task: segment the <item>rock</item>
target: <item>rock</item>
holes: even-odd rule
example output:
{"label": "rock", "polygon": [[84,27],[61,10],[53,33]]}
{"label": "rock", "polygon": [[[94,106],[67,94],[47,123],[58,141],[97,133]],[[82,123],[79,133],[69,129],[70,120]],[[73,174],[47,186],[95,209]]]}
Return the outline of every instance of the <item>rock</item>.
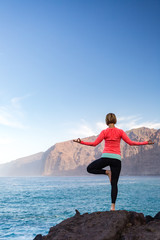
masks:
{"label": "rock", "polygon": [[156,219],[160,220],[160,212],[158,212],[154,217],[154,219]]}
{"label": "rock", "polygon": [[77,209],[75,210],[76,212],[75,216],[79,216],[80,214],[80,213]]}
{"label": "rock", "polygon": [[[75,216],[74,216],[63,221],[50,229],[49,233],[45,236],[42,236],[42,240],[136,240],[160,240],[160,221],[156,219],[146,223],[146,219],[142,213],[138,213],[124,210],[115,211],[95,212],[90,214],[86,213],[81,215],[77,209]],[[38,240],[37,238],[33,240]]]}
{"label": "rock", "polygon": [[42,236],[43,235],[39,234],[32,240],[42,240]]}
{"label": "rock", "polygon": [[120,239],[123,240],[155,240],[160,240],[160,221],[152,221],[144,225],[136,227],[135,226],[128,229],[128,231],[124,233]]}
{"label": "rock", "polygon": [[149,215],[148,215],[144,218],[146,219],[146,223],[151,222],[149,221],[160,220],[160,212],[159,212],[153,217],[152,217]]}
{"label": "rock", "polygon": [[146,223],[147,223],[154,220],[154,218],[152,216],[148,215],[144,218],[146,219]]}

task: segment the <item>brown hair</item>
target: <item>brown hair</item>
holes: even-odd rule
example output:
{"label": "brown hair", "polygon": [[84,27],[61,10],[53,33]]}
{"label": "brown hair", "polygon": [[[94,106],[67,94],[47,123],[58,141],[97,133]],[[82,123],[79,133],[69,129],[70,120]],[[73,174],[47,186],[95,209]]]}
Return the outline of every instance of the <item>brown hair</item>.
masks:
{"label": "brown hair", "polygon": [[106,124],[109,125],[111,123],[117,124],[115,123],[117,123],[117,119],[114,113],[109,113],[106,115],[106,119],[104,120],[106,120]]}

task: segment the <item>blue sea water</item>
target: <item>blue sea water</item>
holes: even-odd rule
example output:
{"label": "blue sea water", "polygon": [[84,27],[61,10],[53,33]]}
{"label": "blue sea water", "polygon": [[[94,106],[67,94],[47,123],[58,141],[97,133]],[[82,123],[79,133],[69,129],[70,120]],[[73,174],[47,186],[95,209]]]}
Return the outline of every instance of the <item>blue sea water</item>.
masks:
{"label": "blue sea water", "polygon": [[[92,176],[74,177],[34,177],[26,178],[22,177],[16,178],[0,178],[0,240],[32,240],[38,234],[46,235],[48,232],[50,227],[75,214],[75,209],[78,209],[80,213],[99,211],[106,211],[110,210],[110,183],[106,176],[100,176],[90,175]],[[119,182],[119,191],[117,200],[116,209],[123,210],[123,209],[133,211],[142,212],[146,215],[154,216],[160,209],[160,177],[141,177],[121,176]]]}

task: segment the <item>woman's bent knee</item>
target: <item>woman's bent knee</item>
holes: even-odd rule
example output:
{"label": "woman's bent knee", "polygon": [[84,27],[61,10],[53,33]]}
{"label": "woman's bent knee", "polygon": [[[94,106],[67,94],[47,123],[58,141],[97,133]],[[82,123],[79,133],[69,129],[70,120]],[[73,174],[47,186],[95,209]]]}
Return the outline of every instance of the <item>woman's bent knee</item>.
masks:
{"label": "woman's bent knee", "polygon": [[92,173],[92,167],[91,169],[90,164],[87,168],[87,172],[90,173]]}

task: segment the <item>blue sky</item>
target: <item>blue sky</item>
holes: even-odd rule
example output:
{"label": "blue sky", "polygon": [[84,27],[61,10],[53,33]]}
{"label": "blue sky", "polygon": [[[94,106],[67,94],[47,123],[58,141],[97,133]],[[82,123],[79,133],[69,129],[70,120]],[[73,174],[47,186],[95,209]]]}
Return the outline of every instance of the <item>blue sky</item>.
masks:
{"label": "blue sky", "polygon": [[114,112],[119,120],[117,126],[126,130],[143,126],[153,128],[160,128],[160,112],[159,108],[160,98],[160,26],[160,1],[156,0],[115,1],[103,0],[36,0],[32,1],[2,0],[0,4],[0,125],[0,163],[9,161],[45,150],[56,143],[79,137],[83,137],[97,134],[105,127],[104,120],[107,112]]}

